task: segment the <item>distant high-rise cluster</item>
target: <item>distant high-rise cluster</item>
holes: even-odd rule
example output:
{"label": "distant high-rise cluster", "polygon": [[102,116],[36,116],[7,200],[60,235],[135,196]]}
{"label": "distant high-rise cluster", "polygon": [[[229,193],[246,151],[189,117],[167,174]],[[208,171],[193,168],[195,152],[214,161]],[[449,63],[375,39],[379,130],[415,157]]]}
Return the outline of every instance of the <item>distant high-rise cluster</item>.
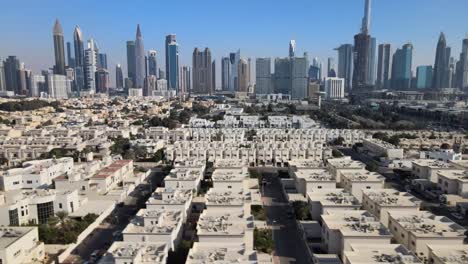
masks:
{"label": "distant high-rise cluster", "polygon": [[[290,40],[288,55],[283,57],[260,57],[254,58],[242,56],[239,49],[224,56],[217,64],[212,50],[194,48],[191,65],[179,65],[180,47],[175,34],[166,35],[164,41],[164,53],[153,49],[145,50],[140,24],[136,26],[135,38],[126,42],[126,63],[115,63],[93,38],[85,39],[82,29],[75,25],[72,37],[73,41],[66,41],[66,35],[59,20],[55,20],[52,31],[54,54],[54,61],[50,68],[34,74],[15,56],[9,56],[0,61],[0,96],[25,96],[63,98],[85,96],[91,96],[95,94],[136,95],[148,96],[209,95],[220,93],[252,93],[258,95],[276,94],[295,99],[310,98],[311,91],[316,95],[325,90],[328,84],[330,94],[325,98],[334,99],[342,96],[341,88],[349,95],[364,93],[374,89],[446,91],[448,87],[468,92],[468,38],[463,40],[461,54],[455,56],[448,45],[445,34],[440,32],[433,65],[416,65],[413,61],[414,46],[409,42],[399,46],[386,43],[377,43],[377,39],[371,35],[372,0],[364,0],[364,12],[359,31],[354,37],[354,42],[341,44],[336,48],[337,56],[325,58],[311,57],[306,53],[302,56],[298,55],[298,48],[296,40]],[[164,54],[164,58],[158,63],[159,54]],[[219,84],[215,81],[218,74]]]}

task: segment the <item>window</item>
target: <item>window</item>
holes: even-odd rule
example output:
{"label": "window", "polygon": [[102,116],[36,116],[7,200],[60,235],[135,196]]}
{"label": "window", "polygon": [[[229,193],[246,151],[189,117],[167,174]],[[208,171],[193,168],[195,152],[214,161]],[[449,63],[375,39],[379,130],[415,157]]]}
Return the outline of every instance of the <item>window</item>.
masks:
{"label": "window", "polygon": [[62,203],[59,203],[59,208],[62,209]]}
{"label": "window", "polygon": [[29,181],[28,179],[27,184],[32,184],[33,183],[30,179]]}

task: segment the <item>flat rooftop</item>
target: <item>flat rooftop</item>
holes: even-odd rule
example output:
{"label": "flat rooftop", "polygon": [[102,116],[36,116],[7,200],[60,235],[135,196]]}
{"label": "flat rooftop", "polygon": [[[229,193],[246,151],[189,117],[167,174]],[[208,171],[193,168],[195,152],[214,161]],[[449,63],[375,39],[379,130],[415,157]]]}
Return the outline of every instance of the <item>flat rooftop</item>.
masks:
{"label": "flat rooftop", "polygon": [[437,216],[429,212],[425,211],[406,212],[398,211],[390,211],[390,217],[394,219],[405,229],[410,232],[412,232],[415,236],[424,237],[458,237],[463,238],[466,230],[462,227],[454,222],[450,219],[444,216]]}
{"label": "flat rooftop", "polygon": [[123,233],[129,233],[136,234],[134,233],[149,234],[168,234],[172,232],[182,220],[182,212],[179,210],[154,210],[140,209],[124,230]]}
{"label": "flat rooftop", "polygon": [[244,168],[221,168],[215,169],[212,175],[212,178],[214,182],[219,181],[224,181],[228,182],[233,181],[242,181],[250,176],[248,172],[247,167],[242,167]]}
{"label": "flat rooftop", "polygon": [[206,193],[205,197],[207,206],[211,205],[215,205],[238,206],[243,206],[244,204],[244,200],[249,197],[247,197],[248,194],[241,191],[236,192],[231,189],[222,189],[212,188]]}
{"label": "flat rooftop", "polygon": [[327,161],[330,166],[341,169],[363,169],[367,166],[365,164],[359,161],[352,160],[350,157],[342,157],[344,158],[340,158],[328,159]]}
{"label": "flat rooftop", "polygon": [[197,168],[186,168],[178,167],[180,168],[175,168],[171,170],[169,174],[164,178],[165,182],[167,180],[192,181],[196,180],[202,177],[202,173],[201,169]]}
{"label": "flat rooftop", "polygon": [[345,236],[383,236],[387,237],[392,238],[393,236],[388,229],[373,216],[373,215],[366,211],[360,210],[338,210],[327,213],[321,216],[324,224],[326,224],[329,229],[338,230]]}
{"label": "flat rooftop", "polygon": [[159,187],[153,193],[147,201],[146,204],[184,204],[188,201],[193,197],[193,191],[190,189],[184,189],[176,188],[178,189]]}
{"label": "flat rooftop", "polygon": [[323,168],[324,166],[324,165],[323,161],[318,160],[302,159],[296,159],[289,161],[289,167],[306,168]]}
{"label": "flat rooftop", "polygon": [[345,178],[353,182],[382,182],[386,179],[380,174],[375,172],[371,172],[367,170],[340,170],[342,178]]}
{"label": "flat rooftop", "polygon": [[438,175],[449,179],[458,181],[464,183],[468,183],[468,170],[442,170],[437,172]]}
{"label": "flat rooftop", "polygon": [[0,227],[0,249],[4,249],[8,247],[22,237],[28,233],[38,229],[36,228],[38,227]]}
{"label": "flat rooftop", "polygon": [[418,160],[413,160],[412,163],[422,167],[427,167],[437,169],[447,169],[452,167],[452,165],[446,162],[433,159],[416,159]]}
{"label": "flat rooftop", "polygon": [[335,178],[328,170],[324,169],[320,169],[316,168],[317,169],[309,168],[311,169],[305,168],[299,168],[295,173],[296,177],[304,179],[307,182],[325,182],[329,181],[334,182],[336,181]]}
{"label": "flat rooftop", "polygon": [[217,159],[213,166],[216,168],[237,168],[241,167],[248,166],[248,160],[244,159]]}
{"label": "flat rooftop", "polygon": [[169,249],[167,243],[159,242],[147,242],[143,243],[127,242],[117,241],[112,244],[108,250],[106,255],[101,262],[106,263],[116,263],[112,260],[123,260],[121,261],[129,260],[128,263],[132,263],[134,259],[138,259],[138,263],[145,264],[149,264],[153,263],[158,264],[166,264],[165,259],[167,258]]}
{"label": "flat rooftop", "polygon": [[377,263],[390,263],[409,264],[413,264],[422,263],[417,256],[402,245],[398,244],[352,244],[352,251],[345,251],[344,254],[346,258],[350,264]]}
{"label": "flat rooftop", "polygon": [[242,208],[233,210],[234,209],[226,210],[214,210],[211,208],[206,209],[208,210],[204,210],[199,219],[197,226],[197,235],[220,235],[224,236],[228,235],[244,235],[247,228],[253,228],[253,222],[247,219],[244,213]]}
{"label": "flat rooftop", "polygon": [[241,245],[235,246],[229,245],[223,246],[222,243],[204,243],[196,242],[190,250],[187,259],[186,263],[189,264],[221,263],[233,263],[252,264],[257,263],[257,255],[256,251],[250,250],[245,250],[245,245]]}
{"label": "flat rooftop", "polygon": [[421,201],[412,195],[406,192],[400,192],[396,190],[390,189],[380,189],[376,190],[363,190],[363,194],[373,201],[381,206],[389,206],[387,207],[396,206],[394,207],[403,206],[410,206],[419,207]]}
{"label": "flat rooftop", "polygon": [[347,192],[343,189],[323,189],[321,190],[315,190],[312,192],[307,192],[307,197],[312,201],[318,201],[324,206],[360,206],[359,201],[351,194]]}
{"label": "flat rooftop", "polygon": [[174,162],[174,168],[199,168],[205,166],[206,166],[206,161],[203,159],[176,159]]}
{"label": "flat rooftop", "polygon": [[451,244],[449,245],[427,245],[434,256],[444,263],[449,264],[464,264],[468,263],[468,244],[460,245],[455,245]]}

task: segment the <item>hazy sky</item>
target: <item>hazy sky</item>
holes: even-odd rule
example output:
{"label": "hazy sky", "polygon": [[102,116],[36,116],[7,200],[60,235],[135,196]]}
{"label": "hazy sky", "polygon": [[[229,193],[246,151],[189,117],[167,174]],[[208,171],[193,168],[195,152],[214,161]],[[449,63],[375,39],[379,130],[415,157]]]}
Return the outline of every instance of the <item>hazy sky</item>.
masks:
{"label": "hazy sky", "polygon": [[[113,78],[115,63],[121,63],[126,70],[126,40],[134,40],[137,22],[141,25],[145,49],[157,49],[159,66],[164,66],[164,35],[174,32],[180,45],[180,65],[191,65],[191,55],[194,47],[209,47],[217,61],[219,75],[219,58],[240,48],[242,57],[270,57],[287,56],[289,39],[296,39],[298,54],[307,51],[311,57],[319,57],[325,63],[328,56],[336,57],[336,52],[332,49],[344,43],[352,43],[354,34],[359,31],[363,14],[364,0],[183,0],[154,0],[150,1],[134,0],[129,1],[117,0],[77,0],[71,1],[63,0],[27,1],[5,0],[1,3],[0,20],[0,59],[10,55],[17,55],[26,66],[35,72],[52,66],[54,62],[53,55],[52,27],[56,18],[60,19],[65,35],[65,41],[72,41],[74,25],[80,25],[86,40],[92,36],[98,43],[101,51],[108,54],[109,67]],[[373,6],[371,34],[376,37],[378,43],[390,43],[396,48],[407,42],[414,43],[414,65],[433,64],[436,43],[441,30],[446,33],[448,43],[457,54],[461,48],[461,42],[468,31],[468,0],[374,0]]]}

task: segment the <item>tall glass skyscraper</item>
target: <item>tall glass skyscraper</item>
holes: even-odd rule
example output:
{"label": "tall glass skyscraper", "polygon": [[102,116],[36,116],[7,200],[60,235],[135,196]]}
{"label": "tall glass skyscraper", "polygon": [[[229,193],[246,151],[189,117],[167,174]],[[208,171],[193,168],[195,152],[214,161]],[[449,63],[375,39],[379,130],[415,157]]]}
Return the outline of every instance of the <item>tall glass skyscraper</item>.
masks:
{"label": "tall glass skyscraper", "polygon": [[84,89],[85,85],[85,81],[86,77],[85,78],[84,63],[84,41],[82,32],[79,26],[76,26],[74,32],[74,41],[75,63],[75,83],[74,87],[75,87],[77,92],[78,92]]}
{"label": "tall glass skyscraper", "polygon": [[156,50],[149,50],[148,53],[147,62],[148,60],[148,75],[152,75],[157,76],[157,54]]}
{"label": "tall glass skyscraper", "polygon": [[230,58],[228,57],[222,57],[221,62],[221,87],[223,91],[229,91],[230,73]]}
{"label": "tall glass skyscraper", "polygon": [[145,79],[146,75],[145,58],[145,53],[142,36],[139,24],[138,23],[137,28],[135,44],[135,77],[134,88],[143,88],[144,86]]}
{"label": "tall glass skyscraper", "polygon": [[63,31],[60,23],[57,19],[54,24],[53,33],[54,46],[55,56],[55,60],[54,73],[57,74],[64,75],[66,74],[65,69],[65,57],[64,40]]}
{"label": "tall glass skyscraper", "polygon": [[168,59],[167,64],[168,62],[167,69],[170,71],[165,73],[168,78],[167,81],[168,85],[168,89],[170,89],[178,91],[179,71],[179,50],[178,43],[176,42],[172,42],[167,45],[168,51]]}
{"label": "tall glass skyscraper", "polygon": [[448,86],[447,82],[449,69],[449,63],[450,53],[446,54],[450,51],[447,47],[445,35],[442,31],[439,38],[436,51],[436,55],[433,74],[433,88],[447,88]]}
{"label": "tall glass skyscraper", "polygon": [[255,93],[258,94],[269,94],[273,92],[272,86],[272,82],[271,59],[269,58],[257,58],[256,61],[256,80]]}
{"label": "tall glass skyscraper", "polygon": [[388,88],[389,86],[389,82],[391,75],[392,56],[391,51],[391,45],[389,44],[381,44],[378,49],[378,53],[377,74],[377,81],[376,83],[377,87],[382,88]]}
{"label": "tall glass skyscraper", "polygon": [[407,44],[403,45],[402,49],[398,49],[393,56],[392,71],[392,88],[398,90],[402,90],[409,89],[411,85],[412,73],[411,74],[412,64],[412,56],[413,48],[412,44]]}
{"label": "tall glass skyscraper", "polygon": [[417,68],[416,87],[418,89],[428,89],[432,87],[433,70],[431,65],[427,66],[418,66]]}
{"label": "tall glass skyscraper", "polygon": [[136,64],[135,66],[136,61],[135,56],[135,41],[127,41],[126,45],[127,49],[127,74],[130,84],[131,82],[132,87],[126,87],[129,88],[133,88],[135,84],[135,72]]}
{"label": "tall glass skyscraper", "polygon": [[123,74],[122,69],[120,64],[117,64],[116,67],[116,88],[121,89],[123,88],[124,81],[123,80]]}
{"label": "tall glass skyscraper", "polygon": [[353,45],[351,44],[344,44],[342,45],[336,49],[338,52],[338,72],[337,74],[339,78],[341,78],[345,79],[345,89],[348,90],[348,91],[352,89],[353,69]]}

